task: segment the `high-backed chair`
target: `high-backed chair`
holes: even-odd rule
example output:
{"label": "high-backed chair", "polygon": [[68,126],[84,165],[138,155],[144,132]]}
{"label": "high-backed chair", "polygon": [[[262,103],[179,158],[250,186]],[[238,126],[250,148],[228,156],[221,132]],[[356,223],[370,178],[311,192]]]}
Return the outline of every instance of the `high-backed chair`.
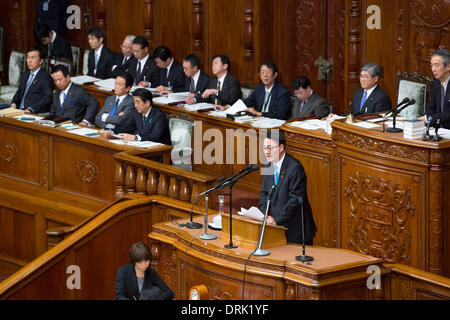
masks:
{"label": "high-backed chair", "polygon": [[425,109],[428,104],[431,92],[431,85],[433,80],[416,72],[411,73],[398,71],[397,74],[397,104],[399,103],[406,97],[413,99],[417,102],[413,105],[408,107],[402,111],[401,110],[400,116],[409,119],[415,119],[425,113]]}
{"label": "high-backed chair", "polygon": [[75,44],[71,44],[72,58],[72,65],[73,67],[71,75],[77,76],[78,75],[80,71],[79,67],[80,63],[80,59],[81,49],[79,45]]}
{"label": "high-backed chair", "polygon": [[1,91],[0,100],[1,104],[10,104],[19,86],[21,74],[25,71],[26,67],[26,53],[17,50],[13,50],[10,55],[8,72],[9,84],[5,86],[1,86]]}
{"label": "high-backed chair", "polygon": [[73,75],[73,68],[72,61],[66,58],[56,58],[55,61],[55,65],[63,65],[69,70],[69,74]]}
{"label": "high-backed chair", "polygon": [[174,114],[169,117],[169,125],[172,144],[173,148],[171,152],[172,165],[185,170],[192,171],[192,156],[193,152],[192,145],[192,135],[193,119],[185,114]]}
{"label": "high-backed chair", "polygon": [[242,98],[243,99],[245,99],[249,97],[254,90],[250,88],[242,87],[241,86]]}
{"label": "high-backed chair", "polygon": [[83,75],[87,75],[88,73],[88,59],[90,50],[86,49],[85,49],[83,57],[83,64],[82,73]]}

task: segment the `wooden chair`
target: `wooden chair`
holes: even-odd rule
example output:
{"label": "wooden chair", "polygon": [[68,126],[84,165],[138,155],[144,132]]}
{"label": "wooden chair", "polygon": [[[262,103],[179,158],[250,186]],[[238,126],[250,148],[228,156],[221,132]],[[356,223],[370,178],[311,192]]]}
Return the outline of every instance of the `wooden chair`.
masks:
{"label": "wooden chair", "polygon": [[192,171],[192,156],[193,152],[192,143],[192,130],[194,121],[191,117],[186,114],[172,114],[169,118],[169,125],[172,144],[173,148],[171,152],[171,157],[173,165],[174,166],[185,170]]}
{"label": "wooden chair", "polygon": [[408,119],[415,119],[424,114],[430,98],[431,90],[431,86],[433,79],[422,75],[416,72],[411,73],[399,71],[397,73],[397,102],[392,103],[396,105],[402,101],[405,97],[416,100],[416,104],[412,105],[401,111],[400,115]]}

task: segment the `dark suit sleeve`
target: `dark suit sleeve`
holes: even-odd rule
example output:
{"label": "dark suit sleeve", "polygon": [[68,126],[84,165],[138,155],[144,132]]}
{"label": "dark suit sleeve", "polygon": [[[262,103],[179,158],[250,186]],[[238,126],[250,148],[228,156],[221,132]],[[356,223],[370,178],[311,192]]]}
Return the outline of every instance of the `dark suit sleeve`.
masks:
{"label": "dark suit sleeve", "polygon": [[327,117],[330,112],[330,105],[328,101],[319,96],[316,96],[316,99],[318,99],[318,103],[316,107],[314,109],[314,115],[320,118]]}
{"label": "dark suit sleeve", "polygon": [[94,55],[94,50],[90,50],[88,57],[88,74],[86,75],[94,77],[95,76],[94,73],[95,64]]}
{"label": "dark suit sleeve", "polygon": [[125,269],[121,266],[118,271],[116,276],[115,287],[115,292],[116,300],[131,300],[127,297],[126,292],[126,283],[127,281]]}
{"label": "dark suit sleeve", "polygon": [[159,296],[153,295],[152,294],[149,298],[153,300],[171,300],[175,297],[173,292],[165,283],[156,272],[156,271],[152,269],[151,272],[152,287],[155,287],[159,289],[157,292],[161,294]]}
{"label": "dark suit sleeve", "polygon": [[160,141],[163,135],[166,131],[166,127],[168,126],[167,120],[164,114],[165,113],[160,112],[156,117],[152,119],[152,125],[151,130],[147,130],[143,129],[138,133],[142,140],[145,141],[153,141],[155,142]]}
{"label": "dark suit sleeve", "polygon": [[57,91],[55,93],[54,91],[53,97],[53,101],[50,108],[50,112],[49,116],[53,116],[56,115],[57,106],[59,106],[57,99],[58,95],[59,95]]}
{"label": "dark suit sleeve", "polygon": [[245,99],[243,101],[247,108],[252,108],[257,109],[256,98],[255,91],[257,90],[253,90],[251,94]]}
{"label": "dark suit sleeve", "polygon": [[289,118],[289,111],[290,93],[288,89],[283,86],[279,85],[278,88],[278,98],[275,105],[274,103],[270,109],[269,107],[269,112],[264,112],[261,114],[265,117],[286,120]]}
{"label": "dark suit sleeve", "polygon": [[22,94],[24,91],[26,86],[25,82],[26,72],[25,72],[21,74],[19,87],[14,96],[11,103],[17,105],[15,106],[19,107],[22,100]]}
{"label": "dark suit sleeve", "polygon": [[[186,81],[186,77],[184,73],[183,68],[179,63],[177,66],[174,82],[172,85],[174,93],[175,92],[183,92],[185,91]],[[189,90],[190,89],[186,90],[189,91]]]}
{"label": "dark suit sleeve", "polygon": [[[41,113],[49,111],[49,107],[52,103],[53,86],[54,84],[53,80],[50,75],[49,75],[44,71],[40,71],[39,73],[45,72],[45,73],[41,74],[38,84],[39,84],[38,89],[39,94],[37,99],[36,92],[32,92],[33,98],[32,106],[25,105],[25,107],[33,113]],[[28,94],[26,98],[28,100]]]}
{"label": "dark suit sleeve", "polygon": [[63,43],[64,47],[64,57],[68,59],[68,60],[72,62],[73,60],[71,47],[68,41],[64,41]]}
{"label": "dark suit sleeve", "polygon": [[[242,97],[242,93],[240,84],[238,79],[234,77],[230,77],[231,79],[227,85],[227,89],[219,92],[218,96],[219,102],[220,100],[221,105],[233,105],[236,101]],[[211,97],[213,96],[212,94]]]}
{"label": "dark suit sleeve", "polygon": [[82,100],[81,100],[83,105],[86,106],[86,112],[84,118],[83,116],[83,120],[87,120],[88,121],[92,124],[94,124],[95,118],[98,108],[98,103],[96,99],[83,88],[83,92],[79,93],[82,94]]}
{"label": "dark suit sleeve", "polygon": [[374,110],[375,108],[375,113],[385,111],[391,110],[392,108],[392,104],[391,100],[389,96],[386,92],[382,91],[381,90],[382,93],[379,100],[375,103]]}

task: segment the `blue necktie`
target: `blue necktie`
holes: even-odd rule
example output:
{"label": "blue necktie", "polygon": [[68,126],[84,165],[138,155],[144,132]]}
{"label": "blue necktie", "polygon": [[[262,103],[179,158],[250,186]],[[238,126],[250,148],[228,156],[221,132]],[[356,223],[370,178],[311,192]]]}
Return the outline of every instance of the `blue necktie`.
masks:
{"label": "blue necktie", "polygon": [[120,99],[118,97],[115,103],[115,104],[112,109],[109,113],[110,116],[113,116],[115,113],[119,104]]}
{"label": "blue necktie", "polygon": [[30,72],[30,75],[28,80],[27,83],[25,91],[20,105],[20,109],[24,109],[24,104],[25,98],[30,87],[34,78],[34,73]]}
{"label": "blue necktie", "polygon": [[274,165],[274,181],[276,186],[278,184],[278,180],[279,176],[278,169],[276,165]]}
{"label": "blue necktie", "polygon": [[362,99],[361,100],[360,109],[361,111],[366,101],[367,97],[367,92],[365,89],[364,92]]}
{"label": "blue necktie", "polygon": [[63,102],[62,100],[60,107],[61,105],[61,111],[63,109],[63,105],[65,101],[66,97],[66,93],[64,92],[63,92]]}

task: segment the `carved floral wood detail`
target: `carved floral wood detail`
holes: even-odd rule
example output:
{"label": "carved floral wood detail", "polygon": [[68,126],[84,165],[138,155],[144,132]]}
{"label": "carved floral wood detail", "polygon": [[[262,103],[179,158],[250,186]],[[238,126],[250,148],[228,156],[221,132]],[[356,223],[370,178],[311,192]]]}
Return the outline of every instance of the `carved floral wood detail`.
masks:
{"label": "carved floral wood detail", "polygon": [[410,222],[415,210],[411,197],[411,192],[410,188],[388,180],[356,172],[347,178],[344,197],[350,202],[350,210],[347,222],[349,230],[348,248],[369,255],[385,259],[388,263],[402,263],[407,265],[411,264],[411,246],[412,236]]}
{"label": "carved floral wood detail", "polygon": [[295,38],[295,55],[297,64],[295,69],[298,74],[306,74],[310,73],[312,68],[314,65],[314,54],[313,50],[316,39],[316,34],[317,30],[316,26],[317,22],[316,18],[315,9],[317,2],[311,1],[299,0],[296,5],[295,22],[296,29]]}
{"label": "carved floral wood detail", "polygon": [[9,163],[13,162],[16,158],[18,153],[18,148],[15,144],[5,140],[0,142],[0,159],[5,162]]}
{"label": "carved floral wood detail", "polygon": [[81,180],[83,182],[89,184],[93,184],[97,182],[98,181],[99,171],[99,167],[94,163],[90,161],[86,160],[79,160],[81,161],[77,161],[76,166],[75,164],[77,174]]}

